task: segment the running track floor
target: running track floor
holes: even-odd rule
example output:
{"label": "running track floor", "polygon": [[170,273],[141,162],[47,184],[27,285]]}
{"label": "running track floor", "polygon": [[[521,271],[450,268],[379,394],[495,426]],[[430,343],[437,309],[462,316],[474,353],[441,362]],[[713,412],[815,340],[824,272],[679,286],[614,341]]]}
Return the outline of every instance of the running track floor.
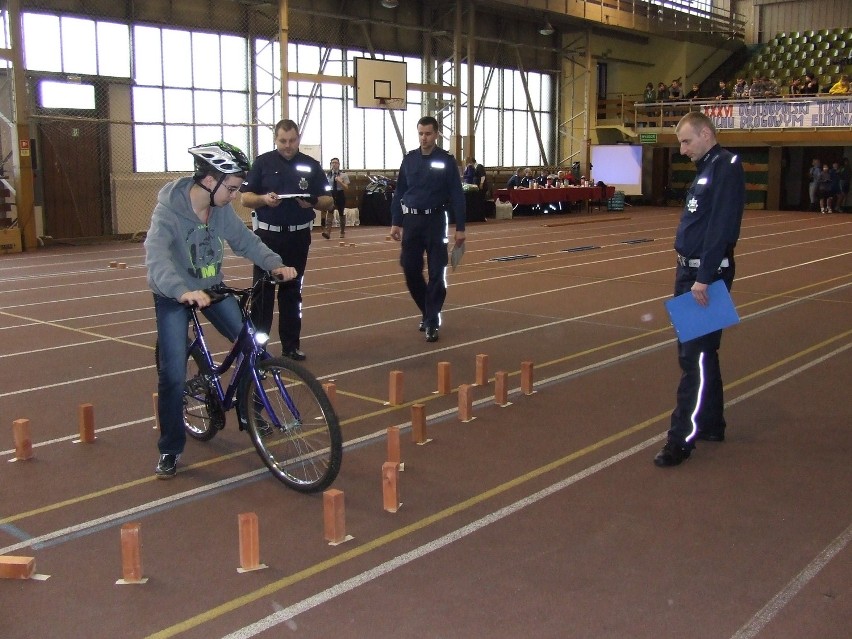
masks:
{"label": "running track floor", "polygon": [[[660,470],[651,463],[667,427],[679,373],[674,338],[662,306],[672,289],[677,209],[636,207],[621,211],[472,223],[463,266],[451,273],[440,342],[426,344],[398,266],[399,247],[381,227],[353,227],[344,248],[315,234],[305,283],[303,342],[308,366],[322,382],[334,382],[346,446],[337,488],[345,492],[348,542],[332,547],[323,540],[322,498],[293,493],[270,476],[229,413],[227,427],[209,443],[189,441],[175,480],[157,482],[152,394],[156,389],[152,300],[146,285],[143,248],[139,243],[60,246],[0,258],[0,466],[0,554],[36,557],[38,579],[0,581],[0,635],[6,639],[54,637],[559,638],[847,638],[852,620],[852,412],[847,394],[852,373],[852,216],[747,210],[737,254],[738,273],[732,293],[743,321],[725,332],[721,351],[729,432],[726,443],[702,443],[681,467]],[[474,389],[473,422],[459,421],[456,394],[436,395],[438,361],[451,362],[453,387],[474,381],[476,354],[489,355],[489,374],[508,372],[511,406],[495,406],[492,383]],[[386,458],[385,431],[402,426],[401,508],[395,515],[382,510],[381,467]],[[121,575],[120,526],[140,522],[145,585],[115,585]],[[259,519],[261,561],[268,569],[239,574],[237,515],[254,511]],[[35,458],[14,462],[11,422],[30,419]],[[409,436],[410,405],[425,403],[430,444],[413,446]],[[93,403],[97,438],[94,444],[76,444],[78,405]],[[224,267],[229,284],[247,285],[251,267],[232,255]],[[391,370],[404,371],[404,405],[387,406]],[[519,392],[521,361],[534,361],[535,394]],[[110,261],[126,262],[127,269],[108,269]]]}

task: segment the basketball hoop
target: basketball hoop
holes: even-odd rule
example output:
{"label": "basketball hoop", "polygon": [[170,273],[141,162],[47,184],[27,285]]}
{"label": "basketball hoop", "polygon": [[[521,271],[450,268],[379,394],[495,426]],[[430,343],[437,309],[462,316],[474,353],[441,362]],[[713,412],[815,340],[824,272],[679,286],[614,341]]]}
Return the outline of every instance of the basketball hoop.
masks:
{"label": "basketball hoop", "polygon": [[376,102],[377,108],[388,110],[406,110],[406,103],[404,98],[376,98]]}

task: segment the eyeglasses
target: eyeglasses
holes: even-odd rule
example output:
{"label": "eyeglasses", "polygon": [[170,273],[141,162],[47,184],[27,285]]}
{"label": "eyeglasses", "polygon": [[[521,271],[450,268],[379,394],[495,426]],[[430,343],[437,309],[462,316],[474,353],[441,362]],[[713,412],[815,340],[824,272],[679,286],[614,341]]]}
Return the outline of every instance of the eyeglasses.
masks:
{"label": "eyeglasses", "polygon": [[239,186],[229,186],[225,185],[224,187],[228,192],[230,194],[234,194],[238,192],[240,188]]}

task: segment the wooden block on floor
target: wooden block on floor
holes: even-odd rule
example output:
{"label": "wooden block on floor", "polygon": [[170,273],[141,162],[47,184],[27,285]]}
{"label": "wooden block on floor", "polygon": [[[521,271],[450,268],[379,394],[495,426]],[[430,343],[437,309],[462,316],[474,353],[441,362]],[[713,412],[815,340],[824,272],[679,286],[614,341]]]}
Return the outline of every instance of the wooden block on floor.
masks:
{"label": "wooden block on floor", "polygon": [[478,354],[476,357],[476,362],[475,385],[482,386],[488,383],[488,354]]}
{"label": "wooden block on floor", "polygon": [[79,404],[78,411],[78,417],[80,442],[85,443],[93,443],[95,440],[94,417],[94,409],[91,403]]}
{"label": "wooden block on floor", "polygon": [[534,366],[532,361],[525,361],[521,363],[521,391],[526,395],[530,395],[535,392],[533,388],[534,384],[533,375]]}
{"label": "wooden block on floor", "polygon": [[398,464],[391,462],[385,462],[382,467],[383,506],[385,511],[396,513],[400,507],[398,483],[399,473]]}
{"label": "wooden block on floor", "polygon": [[238,572],[245,572],[257,570],[268,567],[260,563],[259,540],[259,524],[257,514],[252,512],[238,514],[240,568],[239,566]]}
{"label": "wooden block on floor", "polygon": [[444,395],[448,394],[452,391],[451,380],[451,366],[450,362],[438,362],[437,367],[438,381],[437,394]]}
{"label": "wooden block on floor", "polygon": [[332,406],[336,411],[336,384],[332,382],[328,382],[322,384],[323,389],[330,402]]}
{"label": "wooden block on floor", "polygon": [[141,556],[140,523],[127,523],[122,526],[120,531],[122,562],[122,579],[116,582],[119,584],[141,584],[147,581],[143,576]]}
{"label": "wooden block on floor", "polygon": [[400,470],[404,469],[401,458],[400,430],[398,426],[392,426],[387,429],[387,461],[398,464]]}
{"label": "wooden block on floor", "polygon": [[12,426],[15,449],[16,454],[15,459],[19,461],[29,460],[33,458],[32,443],[30,433],[29,419],[18,419],[13,422]]}
{"label": "wooden block on floor", "polygon": [[353,538],[351,535],[347,535],[345,531],[345,512],[344,493],[337,489],[329,489],[323,492],[324,539],[332,546],[340,544]]}
{"label": "wooden block on floor", "polygon": [[404,381],[403,371],[396,370],[390,371],[389,378],[389,397],[388,404],[394,406],[400,406],[403,402],[403,379]]}
{"label": "wooden block on floor", "polygon": [[31,557],[17,556],[6,555],[8,556],[0,556],[0,578],[5,579],[29,579],[35,573],[35,558]]}
{"label": "wooden block on floor", "polygon": [[413,404],[411,408],[412,440],[416,445],[423,445],[432,440],[427,438],[425,411],[425,405],[419,404]]}
{"label": "wooden block on floor", "polygon": [[508,373],[504,371],[499,371],[495,373],[495,389],[494,400],[497,405],[503,407],[510,405],[508,401]]}

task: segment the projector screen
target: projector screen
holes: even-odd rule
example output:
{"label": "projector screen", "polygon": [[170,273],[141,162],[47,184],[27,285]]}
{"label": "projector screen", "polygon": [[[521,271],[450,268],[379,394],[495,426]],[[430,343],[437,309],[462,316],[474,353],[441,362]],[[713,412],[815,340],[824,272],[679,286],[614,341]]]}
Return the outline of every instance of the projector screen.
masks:
{"label": "projector screen", "polygon": [[642,157],[643,147],[639,145],[597,145],[591,147],[591,162],[592,166],[590,179],[595,183],[602,181],[609,186],[614,186],[618,191],[622,191],[627,195],[642,195]]}

